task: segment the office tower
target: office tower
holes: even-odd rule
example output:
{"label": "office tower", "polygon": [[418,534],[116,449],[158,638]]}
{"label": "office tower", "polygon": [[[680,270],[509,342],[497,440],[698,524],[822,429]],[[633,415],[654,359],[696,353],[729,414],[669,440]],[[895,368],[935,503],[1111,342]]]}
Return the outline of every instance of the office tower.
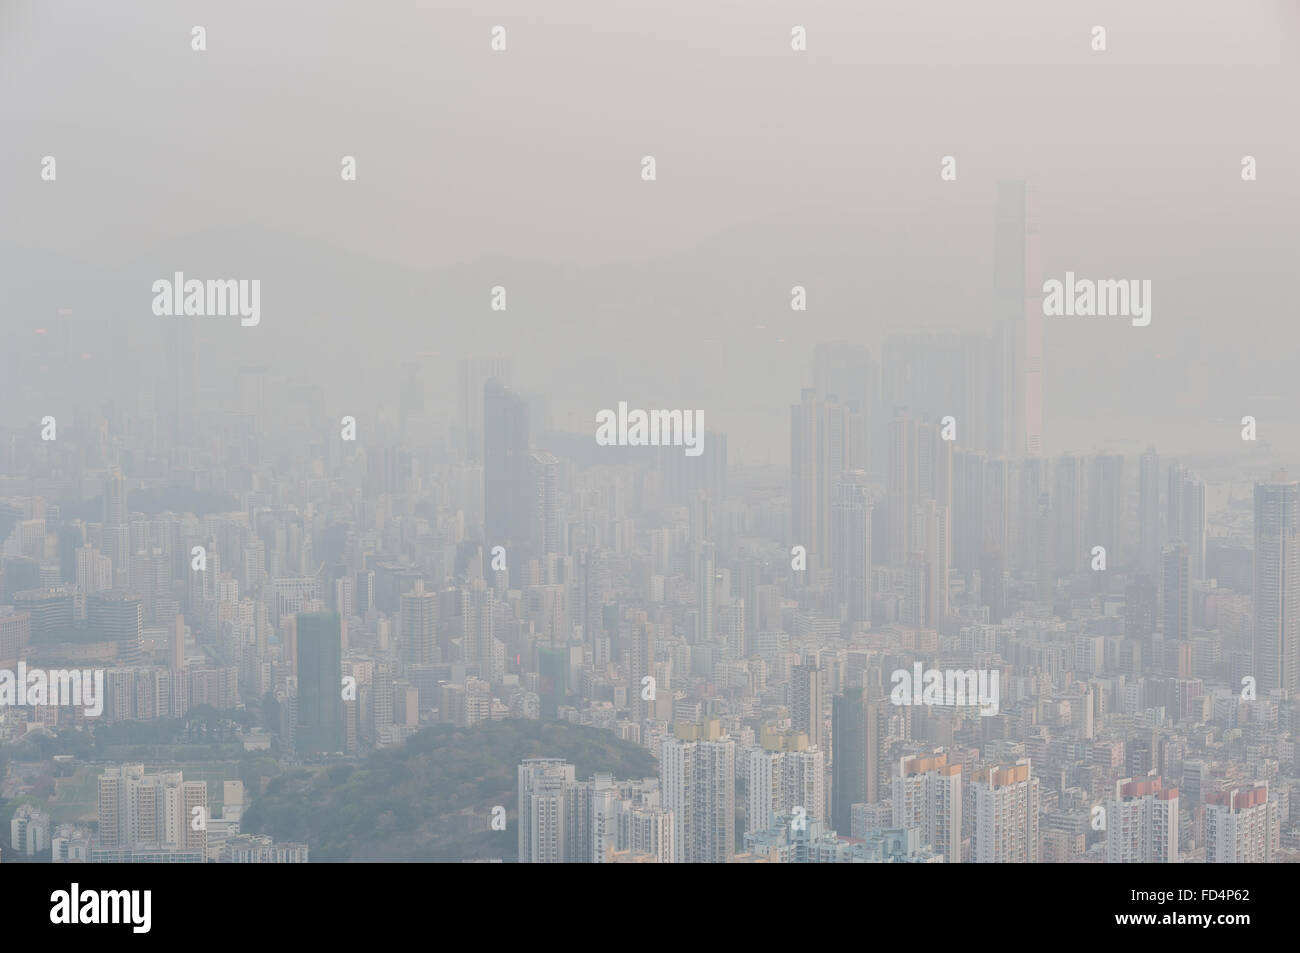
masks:
{"label": "office tower", "polygon": [[1177,788],[1164,788],[1160,777],[1141,779],[1126,778],[1115,782],[1115,796],[1106,804],[1106,859],[1108,863],[1179,863],[1179,797]]}
{"label": "office tower", "polygon": [[1019,573],[1035,573],[1039,571],[1040,523],[1041,519],[1040,502],[1049,493],[1045,461],[1037,458],[1022,460],[1019,467],[1016,520],[1016,542],[1014,568]]}
{"label": "office tower", "polygon": [[300,754],[327,754],[342,751],[344,747],[342,709],[341,623],[337,612],[300,613],[296,618],[297,648],[298,708],[295,747]]}
{"label": "office tower", "polygon": [[985,537],[984,519],[986,508],[985,488],[987,459],[983,453],[974,451],[959,451],[954,454],[953,467],[954,479],[952,525],[953,568],[965,575],[977,571]]}
{"label": "office tower", "polygon": [[333,581],[333,599],[331,608],[339,613],[341,617],[345,622],[357,615],[355,611],[354,588],[354,578],[350,573],[335,577]]}
{"label": "office tower", "polygon": [[1154,449],[1150,448],[1141,455],[1139,462],[1138,542],[1137,559],[1137,570],[1153,577],[1157,574],[1161,547],[1159,497],[1159,458]]}
{"label": "office tower", "polygon": [[1000,458],[988,460],[985,467],[983,533],[981,553],[992,551],[1004,555],[1009,552],[1012,536],[1011,488],[1013,480],[1010,461]]}
{"label": "office tower", "polygon": [[485,386],[491,379],[508,388],[511,378],[511,361],[506,356],[487,359],[466,358],[461,361],[458,370],[458,397],[463,458],[470,461],[483,461],[484,443],[484,402]]}
{"label": "office tower", "polygon": [[102,555],[89,544],[77,550],[75,556],[75,575],[74,579],[82,594],[86,595],[112,588],[112,564],[109,558]]}
{"label": "office tower", "polygon": [[1055,460],[1051,506],[1054,520],[1055,558],[1055,568],[1057,573],[1068,575],[1082,570],[1088,562],[1091,546],[1085,546],[1082,536],[1082,460],[1072,454],[1064,454]]}
{"label": "office tower", "polygon": [[726,863],[735,853],[735,743],[722,730],[718,720],[707,720],[697,723],[676,722],[673,737],[664,739],[661,750],[660,775],[664,807],[673,812],[676,820],[674,863]]}
{"label": "office tower", "polygon": [[1206,528],[1205,485],[1198,479],[1184,465],[1176,464],[1168,467],[1167,539],[1181,539],[1187,544],[1189,551],[1190,569],[1193,581],[1204,579],[1205,568]]}
{"label": "office tower", "polygon": [[821,749],[799,746],[792,750],[780,750],[785,740],[775,734],[764,738],[762,749],[750,751],[748,831],[767,831],[779,815],[798,815],[796,808],[802,808],[807,819],[821,818],[824,813],[824,755]]}
{"label": "office tower", "polygon": [[832,792],[831,827],[838,831],[850,831],[853,804],[872,803],[878,801],[879,745],[882,714],[879,703],[868,701],[866,688],[856,686],[847,688],[832,699]]}
{"label": "office tower", "polygon": [[569,808],[570,792],[575,783],[575,767],[560,759],[537,758],[524,760],[518,768],[518,863],[554,863],[577,862],[584,858],[570,856],[567,826],[571,819]]}
{"label": "office tower", "polygon": [[395,712],[394,701],[395,695],[393,665],[389,662],[379,662],[375,665],[370,690],[370,708],[371,722],[376,740],[383,742],[388,740],[386,736],[393,726]]}
{"label": "office tower", "polygon": [[927,417],[923,417],[916,425],[914,432],[916,450],[915,454],[916,474],[915,482],[916,494],[914,505],[925,501],[938,499],[942,477],[940,473],[940,449],[947,441],[940,440],[940,428]]}
{"label": "office tower", "polygon": [[1205,797],[1205,838],[1207,863],[1268,863],[1273,860],[1275,839],[1279,818],[1276,799],[1270,798],[1267,782],[1258,782],[1250,787],[1239,787],[1224,791],[1207,793]]}
{"label": "office tower", "polygon": [[860,414],[834,399],[823,404],[823,417],[826,448],[826,467],[821,483],[828,518],[835,485],[846,471],[863,470],[865,462],[865,454],[861,445]]}
{"label": "office tower", "polygon": [[564,552],[559,504],[559,460],[554,454],[544,451],[535,451],[530,454],[530,470],[534,491],[532,523],[532,547],[537,554],[542,555]]}
{"label": "office tower", "polygon": [[355,573],[353,591],[354,610],[356,615],[363,617],[375,607],[376,592],[375,594],[376,575],[373,569]]}
{"label": "office tower", "polygon": [[150,551],[140,550],[132,557],[130,565],[131,590],[140,597],[145,618],[153,625],[159,621],[155,615],[155,599],[168,599],[171,584],[170,561],[161,547],[152,547]]}
{"label": "office tower", "polygon": [[727,658],[734,661],[743,660],[748,653],[748,644],[746,640],[744,599],[728,598],[719,605],[717,611],[720,629],[717,633],[718,640],[726,649]]}
{"label": "office tower", "polygon": [[1044,321],[1042,311],[1038,248],[1038,205],[1036,193],[1022,180],[998,182],[995,230],[993,302],[996,338],[998,342],[997,387],[991,388],[990,422],[996,443],[989,450],[1011,458],[1038,457],[1042,451],[1042,390]]}
{"label": "office tower", "polygon": [[988,548],[981,556],[980,571],[980,588],[982,604],[988,608],[990,624],[996,625],[1004,618],[1007,606],[1007,593],[1006,589],[1004,555],[1002,551]]}
{"label": "office tower", "polygon": [[696,569],[696,588],[698,599],[697,607],[698,619],[696,638],[697,643],[712,643],[714,635],[714,623],[716,588],[716,571],[714,546],[710,542],[704,541],[697,546],[695,561]]}
{"label": "office tower", "polygon": [[625,654],[628,677],[627,689],[630,708],[636,721],[651,717],[654,710],[658,686],[650,698],[645,698],[647,685],[645,679],[654,675],[656,644],[656,626],[649,621],[645,612],[637,611],[629,626]]}
{"label": "office tower", "polygon": [[59,566],[60,570],[60,583],[76,583],[76,555],[79,549],[85,545],[85,527],[79,519],[59,527],[57,534]]}
{"label": "office tower", "polygon": [[886,508],[889,564],[897,568],[905,565],[908,554],[914,552],[911,536],[913,503],[917,502],[916,471],[916,423],[905,410],[897,409],[889,422],[888,437],[889,441]]}
{"label": "office tower", "polygon": [[898,775],[893,779],[892,822],[894,828],[920,827],[923,840],[944,857],[944,863],[961,863],[962,815],[963,802],[961,765],[947,763],[947,753],[937,748],[932,754],[900,758]]}
{"label": "office tower", "polygon": [[1270,483],[1256,483],[1254,491],[1254,637],[1253,641],[1254,667],[1259,697],[1275,691],[1288,698],[1300,688],[1300,534],[1300,483],[1286,480],[1284,473],[1276,473]]}
{"label": "office tower", "polygon": [[71,587],[64,586],[53,588],[26,590],[14,593],[10,598],[15,610],[28,618],[30,638],[34,641],[55,641],[67,638],[73,627],[75,618],[75,593]]}
{"label": "office tower", "polygon": [[923,553],[910,553],[907,558],[902,574],[903,588],[903,598],[899,608],[899,621],[905,625],[921,628],[927,627],[930,604],[929,592],[930,580],[930,568]]}
{"label": "office tower", "polygon": [[860,624],[870,624],[872,611],[872,509],[866,486],[841,482],[836,484],[831,521],[831,558],[833,599],[843,614],[844,621],[850,630]]}
{"label": "office tower", "polygon": [[168,641],[167,662],[168,670],[175,675],[183,671],[184,667],[186,626],[183,615],[177,614],[173,618],[168,626]]}
{"label": "office tower", "polygon": [[[530,539],[535,494],[533,481],[529,471],[530,451],[530,435],[527,405],[520,397],[494,380],[489,380],[484,387],[483,405],[485,529],[487,546],[527,546]],[[513,578],[523,560],[517,555],[509,561]]]}
{"label": "office tower", "polygon": [[462,623],[461,661],[467,665],[484,665],[490,654],[496,626],[496,600],[494,592],[481,577],[470,580],[469,586],[462,586],[460,590],[460,600]]}
{"label": "office tower", "polygon": [[883,418],[880,412],[880,367],[868,347],[844,341],[817,342],[814,348],[813,363],[814,388],[817,399],[824,402],[837,402],[849,408],[852,415],[849,422],[853,430],[853,449],[845,465],[846,469],[884,470]]}
{"label": "office tower", "polygon": [[1030,759],[1020,759],[1014,765],[1004,768],[984,768],[974,772],[966,788],[965,807],[971,817],[971,863],[1037,863],[1039,840],[1038,822],[1039,806],[1039,779],[1032,776]]}
{"label": "office tower", "polygon": [[1130,639],[1149,640],[1156,630],[1157,610],[1157,591],[1154,578],[1144,573],[1139,573],[1125,589],[1125,636]]}
{"label": "office tower", "polygon": [[144,658],[143,637],[143,607],[140,599],[136,594],[117,589],[95,593],[86,599],[88,626],[104,641],[117,642],[117,658],[120,663],[130,665],[140,663]]}
{"label": "office tower", "polygon": [[926,570],[924,626],[941,630],[947,618],[949,572],[951,548],[949,526],[949,510],[932,501],[928,501],[923,505],[924,528],[924,559]]}
{"label": "office tower", "polygon": [[1189,553],[1189,569],[1193,582],[1205,579],[1205,564],[1207,525],[1205,490],[1205,484],[1198,479],[1192,478],[1184,483],[1182,495],[1182,516],[1180,530],[1180,536],[1187,545]]}
{"label": "office tower", "polygon": [[320,607],[321,597],[320,580],[312,576],[307,577],[278,577],[271,581],[270,604],[272,625],[278,629],[282,619],[315,609]]}
{"label": "office tower", "polygon": [[1089,553],[1094,546],[1103,546],[1107,552],[1107,569],[1123,568],[1124,545],[1123,526],[1124,500],[1123,475],[1123,457],[1118,455],[1097,455],[1092,461],[1088,498],[1089,502],[1088,537],[1084,548]]}
{"label": "office tower", "polygon": [[824,708],[825,671],[819,664],[805,662],[793,668],[790,684],[790,705],[791,723],[793,730],[806,734],[810,747],[821,747],[825,741]]}
{"label": "office tower", "polygon": [[117,470],[105,477],[103,488],[102,512],[103,524],[103,550],[110,560],[114,574],[113,586],[125,587],[129,584],[130,534],[128,519],[128,493],[125,479]]}
{"label": "office tower", "polygon": [[790,450],[791,482],[790,516],[791,520],[791,544],[805,547],[810,572],[823,567],[828,563],[830,504],[827,494],[829,486],[829,461],[825,404],[819,400],[814,389],[805,387],[801,392],[801,402],[791,406],[791,427]]}
{"label": "office tower", "polygon": [[19,659],[24,657],[31,638],[31,615],[25,611],[11,611],[6,607],[0,607],[0,668],[13,669]]}
{"label": "office tower", "polygon": [[568,650],[562,647],[543,647],[537,648],[538,662],[538,689],[541,720],[554,720],[558,717],[560,708],[566,704],[569,663]]}
{"label": "office tower", "polygon": [[1163,637],[1166,641],[1189,641],[1191,637],[1191,590],[1188,547],[1180,540],[1176,540],[1165,547],[1162,553]]}
{"label": "office tower", "polygon": [[401,596],[402,659],[409,664],[433,664],[441,661],[441,654],[437,643],[438,599],[436,592],[426,591],[424,581],[417,580],[413,589]]}

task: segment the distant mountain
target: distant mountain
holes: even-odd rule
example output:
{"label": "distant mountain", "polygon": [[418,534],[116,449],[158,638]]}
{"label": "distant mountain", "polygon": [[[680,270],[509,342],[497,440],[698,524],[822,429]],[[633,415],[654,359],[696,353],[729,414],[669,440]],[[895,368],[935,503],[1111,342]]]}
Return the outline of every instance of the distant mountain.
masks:
{"label": "distant mountain", "polygon": [[[314,862],[450,862],[488,859],[517,860],[517,766],[523,758],[558,757],[574,763],[579,780],[604,771],[619,779],[657,776],[657,761],[648,751],[602,730],[557,722],[505,720],[463,729],[442,725],[420,731],[399,748],[376,751],[361,764],[338,764],[314,771],[303,769],[274,779],[243,816],[242,831],[269,834],[278,841],[307,842]],[[492,808],[505,806],[509,822],[507,831],[491,831]]]}

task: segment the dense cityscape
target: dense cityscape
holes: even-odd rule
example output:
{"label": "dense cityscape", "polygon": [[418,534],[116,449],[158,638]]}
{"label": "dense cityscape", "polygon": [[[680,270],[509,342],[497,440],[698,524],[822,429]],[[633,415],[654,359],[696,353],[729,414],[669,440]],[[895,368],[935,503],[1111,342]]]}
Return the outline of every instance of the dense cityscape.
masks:
{"label": "dense cityscape", "polygon": [[[1262,864],[1300,861],[1300,379],[1294,375],[1295,176],[1296,11],[1269,0],[1087,8],[998,0],[994,17],[963,3],[659,4],[615,17],[592,0],[370,9],[323,0],[311,12],[142,0],[132,14],[18,0],[0,7],[0,208],[0,863],[45,898],[39,865],[138,865],[296,864],[295,885],[330,863],[801,864]],[[189,907],[123,868],[58,870],[49,923],[152,927],[153,908],[188,930]],[[1104,888],[1116,924],[1150,905],[1197,900],[1174,875],[1076,870]],[[363,910],[383,888],[379,874],[346,898]],[[1215,867],[1217,900],[1245,901]],[[1205,906],[1204,925],[1251,920]],[[997,886],[1023,908],[1033,889]]]}
{"label": "dense cityscape", "polygon": [[[879,351],[840,340],[815,345],[812,379],[790,406],[788,472],[729,466],[726,435],[709,428],[691,437],[691,411],[594,411],[591,435],[541,431],[504,358],[464,358],[454,417],[432,432],[418,376],[403,377],[393,432],[351,419],[271,440],[262,366],[240,368],[240,407],[202,413],[183,370],[158,378],[167,399],[8,432],[0,451],[0,671],[8,837],[3,857],[74,862],[306,862],[326,838],[293,780],[317,772],[356,783],[372,755],[427,733],[431,752],[458,732],[500,754],[483,726],[516,720],[593,729],[643,757],[641,773],[627,777],[628,750],[566,760],[534,733],[534,754],[510,762],[508,788],[465,774],[430,835],[402,804],[356,802],[355,834],[316,859],[380,859],[396,837],[422,858],[535,862],[1272,862],[1300,857],[1300,830],[1289,800],[1298,775],[1291,721],[1300,684],[1300,486],[1264,458],[1163,457],[1155,447],[1042,457],[1041,367],[1043,329],[1034,192],[1019,180],[998,186],[993,329],[988,333],[891,335]],[[173,347],[184,354],[186,326],[172,318]],[[432,772],[456,772],[461,764],[434,757]]]}

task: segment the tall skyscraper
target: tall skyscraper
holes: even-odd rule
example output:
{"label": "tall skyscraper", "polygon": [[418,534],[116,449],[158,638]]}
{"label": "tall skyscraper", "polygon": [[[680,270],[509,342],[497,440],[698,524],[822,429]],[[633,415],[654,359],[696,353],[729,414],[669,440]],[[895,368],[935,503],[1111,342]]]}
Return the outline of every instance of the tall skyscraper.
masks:
{"label": "tall skyscraper", "polygon": [[1257,782],[1253,786],[1208,793],[1205,798],[1205,838],[1207,863],[1269,863],[1273,860],[1276,831],[1279,823],[1278,802],[1270,797],[1267,782]]}
{"label": "tall skyscraper", "polygon": [[1205,485],[1187,468],[1179,463],[1168,467],[1167,534],[1167,539],[1180,539],[1188,545],[1191,578],[1195,581],[1203,579],[1205,574],[1206,522]]}
{"label": "tall skyscraper", "polygon": [[980,556],[985,542],[986,484],[987,457],[981,452],[971,451],[959,451],[954,454],[953,466],[954,480],[952,523],[952,565],[958,572],[969,574],[978,569]]}
{"label": "tall skyscraper", "polygon": [[1256,483],[1254,491],[1254,666],[1259,696],[1275,691],[1286,697],[1294,695],[1300,687],[1300,526],[1300,483],[1286,480],[1285,473],[1276,473],[1270,483]]}
{"label": "tall skyscraper", "polygon": [[828,565],[830,505],[828,493],[830,465],[825,404],[817,398],[816,389],[806,388],[801,392],[801,403],[791,406],[790,460],[791,464],[791,544],[806,547],[809,571]]}
{"label": "tall skyscraper", "polygon": [[1139,492],[1137,570],[1154,577],[1157,572],[1161,545],[1159,499],[1159,458],[1154,449],[1149,447],[1139,458]]}
{"label": "tall skyscraper", "polygon": [[949,510],[933,501],[927,501],[922,508],[924,531],[924,548],[923,552],[927,575],[925,589],[925,609],[923,625],[927,627],[942,630],[947,617],[949,603],[948,594],[951,546]]}
{"label": "tall skyscraper", "polygon": [[1141,779],[1126,778],[1115,782],[1115,796],[1106,805],[1106,859],[1108,863],[1179,863],[1179,800],[1177,788],[1164,788],[1159,777]]}
{"label": "tall skyscraper", "polygon": [[713,544],[706,541],[698,545],[696,555],[696,586],[698,598],[697,612],[698,616],[697,643],[711,643],[714,638],[714,627],[716,588],[716,573],[715,550]]}
{"label": "tall skyscraper", "polygon": [[496,380],[500,385],[509,387],[511,379],[511,360],[505,356],[486,359],[466,358],[461,361],[459,367],[459,385],[460,425],[463,455],[466,460],[482,460],[484,448],[484,404],[485,386],[489,380]]}
{"label": "tall skyscraper", "polygon": [[325,754],[344,751],[342,704],[341,624],[339,614],[331,612],[299,613],[296,620],[298,697],[298,712],[296,748],[302,754]]}
{"label": "tall skyscraper", "polygon": [[1064,454],[1056,459],[1054,468],[1051,507],[1055,525],[1055,568],[1058,573],[1067,575],[1081,571],[1092,546],[1084,547],[1082,519],[1083,483],[1082,461],[1079,457],[1069,454]]}
{"label": "tall skyscraper", "polygon": [[1023,460],[1019,465],[1016,518],[1016,542],[1012,567],[1019,572],[1039,572],[1038,558],[1039,554],[1041,513],[1040,501],[1049,491],[1046,461],[1037,458]]}
{"label": "tall skyscraper", "polygon": [[959,863],[963,860],[961,851],[963,802],[961,765],[947,763],[947,753],[937,748],[932,754],[900,758],[898,775],[893,779],[893,827],[898,828],[915,827],[921,829],[923,840],[944,856],[945,863]]}
{"label": "tall skyscraper", "polygon": [[1191,589],[1188,550],[1186,544],[1178,539],[1166,546],[1162,554],[1162,578],[1164,637],[1166,641],[1188,641],[1191,637]]}
{"label": "tall skyscraper", "polygon": [[975,771],[966,788],[965,806],[971,817],[971,861],[977,863],[1037,863],[1039,859],[1039,778],[1032,776],[1030,759],[1020,759],[1014,765],[1004,768],[986,768]]}
{"label": "tall skyscraper", "polygon": [[141,599],[134,593],[118,589],[94,593],[86,601],[88,626],[103,640],[117,642],[117,657],[123,664],[139,664],[143,659],[143,629],[144,615]]}
{"label": "tall skyscraper", "polygon": [[879,748],[880,717],[879,704],[868,700],[866,688],[849,687],[832,699],[832,796],[831,827],[839,832],[851,830],[852,806],[859,803],[874,803],[878,800]]}
{"label": "tall skyscraper", "polygon": [[814,387],[818,401],[840,403],[851,410],[850,424],[854,429],[853,450],[845,465],[846,469],[884,469],[883,417],[880,412],[880,366],[866,346],[843,341],[826,341],[815,344],[813,359]]}
{"label": "tall skyscraper", "polygon": [[722,732],[718,720],[707,720],[697,723],[675,723],[674,737],[663,740],[660,759],[661,787],[664,807],[673,812],[677,820],[674,846],[676,863],[725,863],[735,854],[735,745],[733,740]]}
{"label": "tall skyscraper", "polygon": [[791,724],[794,730],[806,733],[810,746],[821,747],[824,743],[825,730],[824,723],[824,683],[825,673],[820,665],[806,662],[793,668],[790,684],[790,702]]}
{"label": "tall skyscraper", "polygon": [[846,625],[850,630],[860,624],[870,624],[872,611],[872,508],[866,487],[850,483],[836,483],[831,519],[831,554],[833,599],[841,611]]}
{"label": "tall skyscraper", "polygon": [[518,863],[551,863],[584,862],[586,858],[571,856],[568,827],[571,819],[569,807],[570,793],[575,783],[575,768],[561,759],[525,759],[518,768]]}
{"label": "tall skyscraper", "polygon": [[[800,807],[807,818],[822,818],[824,814],[824,754],[820,748],[810,747],[799,733],[765,732],[761,749],[750,751],[748,831],[767,831],[778,815],[794,815]],[[785,735],[794,735],[793,741]]]}
{"label": "tall skyscraper", "polygon": [[113,577],[113,586],[124,588],[129,585],[129,564],[131,551],[130,530],[128,519],[128,494],[126,482],[121,473],[115,470],[105,479],[103,489],[103,550],[112,563]]}
{"label": "tall skyscraper", "polygon": [[[527,405],[519,396],[493,379],[485,383],[483,401],[485,530],[487,546],[525,547],[530,543],[535,496],[535,485],[530,470],[530,435]],[[508,560],[513,580],[523,560],[519,554]]]}
{"label": "tall skyscraper", "polygon": [[980,565],[982,570],[984,552],[997,552],[1004,560],[1011,544],[1013,519],[1011,508],[1013,478],[1009,459],[998,458],[987,461],[984,485],[984,510],[982,547],[980,555]]}
{"label": "tall skyscraper", "polygon": [[1123,568],[1124,550],[1123,516],[1124,510],[1123,456],[1101,454],[1093,458],[1089,484],[1088,535],[1085,550],[1090,552],[1092,547],[1100,545],[1106,549],[1108,570]]}
{"label": "tall skyscraper", "polygon": [[540,556],[564,551],[559,503],[559,460],[554,454],[544,451],[535,451],[530,454],[530,473],[534,490],[531,521],[531,541],[534,552]]}
{"label": "tall skyscraper", "polygon": [[918,497],[916,453],[916,423],[906,410],[896,409],[887,429],[889,439],[886,510],[889,564],[896,568],[903,567],[909,554],[915,551],[912,539],[912,511]]}
{"label": "tall skyscraper", "polygon": [[437,641],[438,601],[437,592],[425,590],[424,580],[417,580],[413,589],[401,596],[402,653],[407,664],[433,664],[442,661]]}

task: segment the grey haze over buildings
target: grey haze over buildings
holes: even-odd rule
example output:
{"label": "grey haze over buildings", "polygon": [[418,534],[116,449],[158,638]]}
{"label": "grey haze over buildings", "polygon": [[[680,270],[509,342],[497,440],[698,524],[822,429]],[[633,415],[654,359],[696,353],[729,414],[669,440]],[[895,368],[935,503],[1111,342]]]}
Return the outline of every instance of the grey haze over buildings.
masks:
{"label": "grey haze over buildings", "polygon": [[[708,427],[727,432],[732,462],[785,464],[788,406],[808,378],[812,343],[839,338],[878,347],[885,334],[927,329],[990,330],[996,181],[1025,177],[1039,193],[1042,273],[1152,279],[1155,315],[1147,329],[1110,319],[1049,318],[1044,349],[1044,452],[1136,449],[1159,436],[1162,452],[1239,451],[1239,417],[1257,415],[1263,441],[1285,454],[1300,450],[1293,277],[1298,253],[1300,30],[1288,3],[1094,3],[1087,11],[1016,1],[981,9],[965,3],[662,3],[626,9],[593,2],[357,6],[328,0],[304,8],[247,2],[113,5],[8,0],[0,10],[0,287],[0,414],[7,426],[62,412],[91,397],[133,400],[163,359],[148,287],[160,275],[260,277],[264,320],[253,330],[217,317],[194,322],[200,407],[232,402],[230,376],[242,363],[268,364],[268,408],[292,406],[287,389],[313,385],[322,420],[392,414],[400,364],[415,363],[428,399],[452,406],[459,357],[511,353],[522,391],[547,395],[552,427],[588,434],[596,408],[614,405],[703,407]],[[498,22],[509,26],[509,53],[492,54],[487,33]],[[791,24],[807,26],[808,55],[789,55]],[[192,24],[207,27],[208,52],[195,55],[187,43]],[[358,182],[339,182],[340,156],[357,156]],[[58,184],[39,181],[41,156],[58,158]],[[489,288],[508,287],[509,311],[489,311]],[[809,311],[790,311],[789,288],[808,287]],[[1240,181],[1243,154],[1258,157],[1259,181]],[[1105,54],[1088,48],[1094,22],[1110,33]],[[939,159],[957,157],[958,181],[939,181]],[[658,182],[639,180],[643,154],[657,157]]]}

